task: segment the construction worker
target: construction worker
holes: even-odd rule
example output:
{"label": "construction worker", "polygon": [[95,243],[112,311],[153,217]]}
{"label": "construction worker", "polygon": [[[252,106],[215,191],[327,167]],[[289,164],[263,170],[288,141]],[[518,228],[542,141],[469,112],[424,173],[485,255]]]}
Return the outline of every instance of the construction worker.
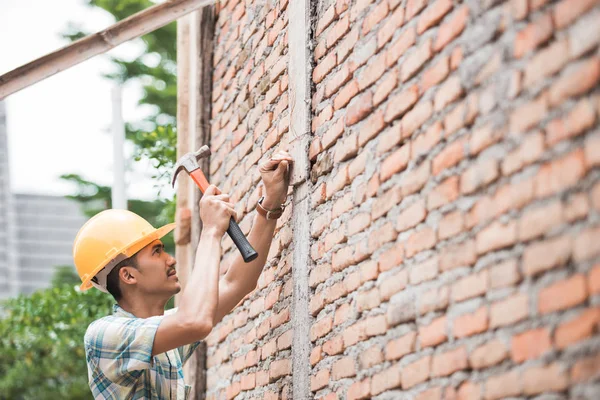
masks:
{"label": "construction worker", "polygon": [[[113,307],[113,314],[96,320],[88,327],[84,339],[90,389],[96,399],[187,399],[192,388],[184,382],[183,365],[214,326],[254,289],[266,261],[276,224],[286,198],[289,182],[288,164],[294,162],[288,152],[282,151],[259,164],[265,195],[260,199],[253,226],[248,239],[260,256],[246,264],[238,254],[226,273],[220,278],[221,240],[229,225],[229,219],[237,214],[228,196],[211,184],[200,199],[200,217],[203,224],[194,266],[176,309],[165,311],[165,306],[169,299],[182,290],[177,276],[175,259],[164,251],[164,247],[160,239],[174,228],[173,223],[156,230],[142,218],[126,210],[106,210],[91,218],[80,230],[74,242],[73,254],[77,270],[82,280],[81,291],[93,287],[112,295],[117,303]],[[274,211],[268,215],[264,210]]]}

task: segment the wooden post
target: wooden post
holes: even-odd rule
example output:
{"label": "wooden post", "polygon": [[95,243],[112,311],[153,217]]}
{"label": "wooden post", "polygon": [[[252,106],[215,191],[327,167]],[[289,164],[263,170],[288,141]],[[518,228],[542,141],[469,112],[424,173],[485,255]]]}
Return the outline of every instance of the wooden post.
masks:
{"label": "wooden post", "polygon": [[104,30],[85,37],[61,49],[37,59],[14,70],[0,76],[0,100],[7,96],[86,60],[96,55],[101,54],[125,42],[155,30],[169,23],[202,7],[214,4],[216,0],[169,0],[135,14],[115,24]]}
{"label": "wooden post", "polygon": [[[201,146],[210,142],[210,126],[212,95],[212,75],[213,43],[215,24],[215,6],[209,6],[191,14],[178,21],[178,156],[197,149]],[[196,250],[202,228],[199,213],[200,190],[186,177],[178,183],[186,182],[178,188],[177,210],[178,224],[188,220],[188,225],[180,233],[183,240],[177,241],[176,256],[180,271],[185,269],[185,281],[193,269]],[[184,367],[186,381],[193,386],[190,399],[204,399],[206,392],[206,345],[201,345]],[[210,160],[206,158],[198,162],[210,182]]]}

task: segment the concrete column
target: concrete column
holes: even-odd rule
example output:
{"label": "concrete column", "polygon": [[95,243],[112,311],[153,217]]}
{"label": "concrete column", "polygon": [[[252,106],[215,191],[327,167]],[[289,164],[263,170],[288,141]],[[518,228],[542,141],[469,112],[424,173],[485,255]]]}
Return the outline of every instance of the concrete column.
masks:
{"label": "concrete column", "polygon": [[309,47],[311,0],[297,0],[289,2],[289,62],[288,66],[290,111],[290,152],[295,160],[290,183],[294,185],[293,206],[293,276],[294,288],[293,293],[292,324],[294,331],[292,349],[293,399],[307,399],[311,398],[310,385],[310,335],[309,286],[308,279],[310,268],[310,228],[309,224],[310,192],[308,148],[310,143],[311,64],[310,62],[312,53]]}

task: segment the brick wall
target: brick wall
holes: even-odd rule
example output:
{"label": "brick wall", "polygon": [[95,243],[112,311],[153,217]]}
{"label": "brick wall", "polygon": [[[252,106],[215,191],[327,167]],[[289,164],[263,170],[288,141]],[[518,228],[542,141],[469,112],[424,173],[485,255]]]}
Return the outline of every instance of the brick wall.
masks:
{"label": "brick wall", "polygon": [[[314,2],[312,28],[314,56],[310,162],[311,205],[310,209],[311,265],[306,266],[310,288],[310,397],[327,399],[392,398],[441,399],[493,399],[555,393],[557,398],[600,398],[600,244],[600,88],[600,2],[594,0],[528,1],[323,0]],[[240,226],[248,233],[260,190],[256,162],[289,141],[287,12],[288,1],[222,1],[217,24],[214,63],[211,180],[229,193],[245,216]],[[208,338],[208,398],[291,398],[293,317],[292,242],[291,205],[279,223],[266,268],[256,289]],[[230,239],[225,239],[224,269],[234,253]]]}

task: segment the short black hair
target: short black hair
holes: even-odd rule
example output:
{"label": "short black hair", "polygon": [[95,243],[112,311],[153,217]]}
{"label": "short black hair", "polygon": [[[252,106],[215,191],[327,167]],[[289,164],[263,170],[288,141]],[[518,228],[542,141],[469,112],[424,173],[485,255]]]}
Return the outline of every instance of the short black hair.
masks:
{"label": "short black hair", "polygon": [[136,257],[137,253],[132,256],[119,262],[112,270],[107,277],[106,289],[113,297],[117,303],[122,298],[122,294],[119,281],[119,272],[121,268],[126,266],[130,266],[136,269],[139,269],[138,263]]}

